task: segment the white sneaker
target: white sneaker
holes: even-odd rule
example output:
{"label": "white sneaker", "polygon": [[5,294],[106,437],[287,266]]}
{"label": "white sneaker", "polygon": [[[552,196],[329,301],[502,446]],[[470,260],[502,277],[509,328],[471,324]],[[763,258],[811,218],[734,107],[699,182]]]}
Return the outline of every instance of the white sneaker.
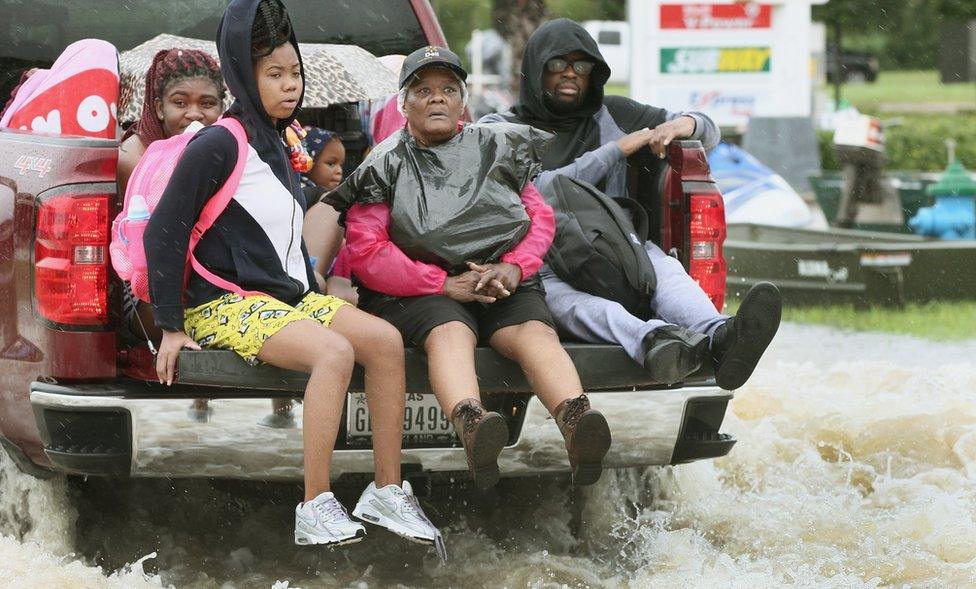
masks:
{"label": "white sneaker", "polygon": [[353,513],[355,517],[379,526],[413,541],[424,544],[434,545],[441,559],[446,562],[446,551],[441,534],[425,515],[408,482],[404,480],[402,487],[392,484],[379,489],[371,482],[359,499]]}
{"label": "white sneaker", "polygon": [[367,535],[363,525],[350,519],[345,509],[334,496],[332,492],[324,492],[310,501],[298,504],[295,514],[295,544],[300,545],[331,545],[335,546],[353,543],[361,540]]}

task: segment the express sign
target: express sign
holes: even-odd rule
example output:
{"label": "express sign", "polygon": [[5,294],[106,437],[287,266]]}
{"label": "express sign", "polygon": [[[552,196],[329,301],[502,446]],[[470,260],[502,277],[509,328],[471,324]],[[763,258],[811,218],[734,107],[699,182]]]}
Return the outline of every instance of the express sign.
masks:
{"label": "express sign", "polygon": [[737,3],[735,4],[661,4],[660,9],[660,29],[707,29],[714,30],[743,29],[771,29],[772,6],[768,4],[750,3]]}
{"label": "express sign", "polygon": [[733,73],[761,73],[770,71],[771,50],[767,47],[662,47],[660,51],[660,73],[665,74],[710,74]]}

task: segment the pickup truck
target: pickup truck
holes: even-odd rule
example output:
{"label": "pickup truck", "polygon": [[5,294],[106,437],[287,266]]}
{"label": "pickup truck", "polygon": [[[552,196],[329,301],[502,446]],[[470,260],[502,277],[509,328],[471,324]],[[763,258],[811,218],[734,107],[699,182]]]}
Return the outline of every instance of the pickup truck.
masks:
{"label": "pickup truck", "polygon": [[[120,327],[120,282],[112,273],[107,253],[110,223],[121,204],[114,180],[118,143],[109,140],[53,135],[0,129],[0,443],[22,470],[42,478],[58,473],[128,477],[200,477],[289,481],[302,479],[301,406],[296,407],[296,426],[276,430],[258,424],[271,410],[271,398],[301,398],[306,376],[266,366],[251,367],[226,351],[184,351],[179,358],[178,382],[169,388],[156,383],[153,356],[146,344],[126,337]],[[736,441],[719,430],[732,393],[718,388],[707,368],[673,387],[656,383],[617,346],[565,342],[594,406],[607,416],[614,438],[604,466],[608,468],[674,464],[726,455]],[[666,162],[647,156],[632,161],[631,187],[652,213],[653,238],[686,265],[719,308],[725,295],[725,263],[721,253],[725,230],[723,204],[698,141],[673,142]],[[161,32],[210,39],[223,3],[211,0],[184,2],[201,10],[181,26],[177,15],[149,19],[156,2],[99,0],[94,15],[52,5],[51,46],[15,42],[0,49],[5,79],[18,79],[19,68],[50,63],[58,48],[83,37],[105,38],[123,50]],[[289,3],[299,38],[309,42],[357,43],[376,54],[405,53],[425,44],[446,43],[428,0],[359,0],[355,16],[340,4],[308,1]],[[562,437],[517,367],[488,348],[476,350],[477,369],[486,406],[505,415],[512,435],[498,462],[503,476],[569,473]],[[409,348],[406,359],[408,396],[403,457],[405,475],[419,483],[467,477],[464,452],[430,393],[424,354]],[[369,419],[362,396],[362,373],[352,383],[331,469],[337,482],[371,474]],[[343,105],[322,116],[338,126],[358,119],[355,105]],[[194,399],[208,399],[213,412],[208,422],[191,419],[187,411]],[[0,28],[10,25],[10,2],[0,0]],[[98,13],[126,20],[107,28]],[[338,129],[355,140],[357,124]]]}

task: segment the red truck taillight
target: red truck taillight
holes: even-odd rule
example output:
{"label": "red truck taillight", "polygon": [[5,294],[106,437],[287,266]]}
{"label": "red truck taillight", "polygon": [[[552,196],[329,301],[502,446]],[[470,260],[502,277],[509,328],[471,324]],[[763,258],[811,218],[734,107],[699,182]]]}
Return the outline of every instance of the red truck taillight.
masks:
{"label": "red truck taillight", "polygon": [[40,201],[38,205],[34,259],[34,292],[36,309],[39,315],[53,323],[73,325],[102,325],[108,323],[108,262],[110,194],[60,194]]}
{"label": "red truck taillight", "polygon": [[716,192],[707,194],[693,193],[690,198],[690,258],[689,273],[698,283],[718,310],[722,310],[724,304],[727,269],[723,254],[723,243],[726,237],[726,226],[723,197]]}

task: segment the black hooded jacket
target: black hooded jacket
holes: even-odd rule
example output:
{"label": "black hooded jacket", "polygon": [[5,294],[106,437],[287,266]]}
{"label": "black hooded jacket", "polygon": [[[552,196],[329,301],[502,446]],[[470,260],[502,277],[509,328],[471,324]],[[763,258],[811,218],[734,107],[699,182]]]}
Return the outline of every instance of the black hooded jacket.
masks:
{"label": "black hooded jacket", "polygon": [[[276,127],[264,109],[255,79],[251,53],[251,29],[259,0],[231,0],[218,27],[217,44],[223,78],[236,100],[225,115],[240,120],[248,134],[249,156],[238,192],[194,250],[198,260],[213,273],[247,290],[259,291],[294,306],[310,290],[318,290],[301,237],[301,220],[306,206],[298,174],[293,170],[281,134],[294,118],[279,120]],[[203,129],[189,142],[151,219],[144,238],[149,269],[150,290],[156,325],[167,330],[183,330],[185,309],[207,303],[227,293],[191,271],[185,291],[183,285],[190,232],[205,204],[228,179],[238,159],[238,146],[231,132],[217,125]],[[298,53],[298,43],[293,34],[290,41]]]}
{"label": "black hooded jacket", "polygon": [[[529,39],[522,58],[522,80],[519,101],[510,112],[484,116],[480,122],[495,122],[504,121],[525,124],[554,133],[556,137],[542,161],[543,171],[559,170],[574,163],[577,159],[627,134],[646,128],[652,128],[686,113],[672,113],[664,109],[645,105],[625,97],[604,95],[604,87],[610,75],[610,69],[600,52],[596,42],[582,26],[570,19],[562,18],[544,23]],[[569,113],[559,112],[549,107],[544,96],[543,83],[546,62],[555,57],[567,55],[575,51],[583,52],[596,63],[589,77],[589,85],[579,108]],[[615,153],[600,153],[601,166],[591,166],[588,171],[562,170],[566,174],[586,180],[611,193],[615,192],[620,178],[610,178],[613,166],[622,166],[623,154],[618,148]],[[697,122],[694,138],[701,139],[708,149],[718,142],[718,129],[708,117],[700,113],[687,113]],[[551,174],[542,173],[536,183],[540,190],[551,181]],[[598,180],[591,172],[597,168],[600,176]]]}

